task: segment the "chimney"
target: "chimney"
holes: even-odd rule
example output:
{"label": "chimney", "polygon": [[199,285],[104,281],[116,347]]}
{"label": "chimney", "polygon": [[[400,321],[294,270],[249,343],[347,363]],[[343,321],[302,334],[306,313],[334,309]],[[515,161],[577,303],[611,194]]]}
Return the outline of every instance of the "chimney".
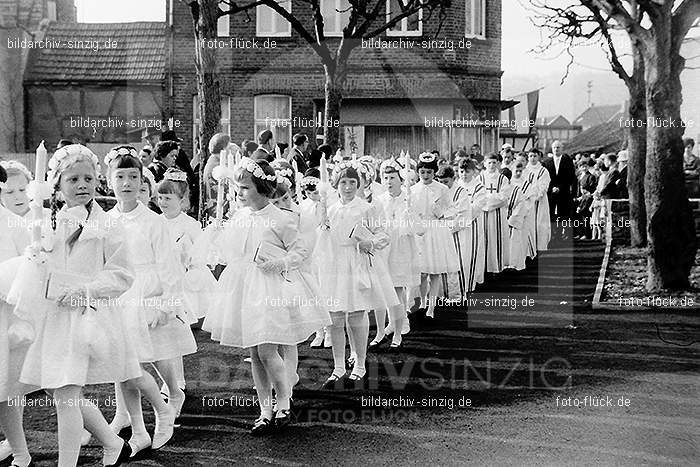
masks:
{"label": "chimney", "polygon": [[56,4],[56,21],[62,23],[77,23],[77,10],[74,0],[54,0]]}

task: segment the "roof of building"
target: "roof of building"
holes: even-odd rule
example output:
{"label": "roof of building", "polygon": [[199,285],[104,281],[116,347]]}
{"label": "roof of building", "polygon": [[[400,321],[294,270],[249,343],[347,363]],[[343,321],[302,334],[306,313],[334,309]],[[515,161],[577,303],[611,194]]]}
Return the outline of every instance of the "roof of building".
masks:
{"label": "roof of building", "polygon": [[536,124],[539,126],[547,126],[566,127],[570,127],[572,124],[566,118],[561,115],[552,116],[542,117],[538,118]]}
{"label": "roof of building", "polygon": [[602,123],[587,129],[577,135],[565,144],[565,151],[570,154],[585,152],[593,152],[597,153],[606,152],[616,152],[622,149],[625,145],[625,139],[624,128],[619,125],[616,119],[623,115],[621,111],[617,113],[608,120],[616,120]]}
{"label": "roof of building", "polygon": [[585,128],[595,126],[608,121],[620,111],[622,107],[621,103],[616,105],[592,106],[587,109],[572,122],[573,125],[579,125]]}
{"label": "roof of building", "polygon": [[51,23],[44,38],[46,46],[31,50],[29,61],[25,76],[25,81],[77,81],[81,82],[128,81],[161,81],[165,78],[166,50],[165,22],[133,22],[131,23]]}

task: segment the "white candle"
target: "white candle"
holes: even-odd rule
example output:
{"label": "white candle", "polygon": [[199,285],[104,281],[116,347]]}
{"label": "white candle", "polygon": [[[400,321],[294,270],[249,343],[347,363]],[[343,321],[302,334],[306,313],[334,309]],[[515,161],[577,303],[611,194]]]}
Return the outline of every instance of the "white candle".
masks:
{"label": "white candle", "polygon": [[223,215],[224,193],[224,175],[227,163],[227,158],[224,150],[219,153],[220,162],[219,167],[221,168],[220,171],[218,183],[217,198],[216,215],[217,221],[220,226],[223,222]]}
{"label": "white candle", "polygon": [[411,163],[410,165],[411,160],[410,156],[407,151],[404,155],[404,165],[405,169],[404,176],[405,174],[404,180],[404,184],[406,191],[406,201],[407,207],[410,207],[410,184],[409,175],[411,168]]}
{"label": "white candle", "polygon": [[35,180],[38,182],[44,182],[46,177],[47,157],[47,151],[44,144],[44,140],[42,140],[40,144],[36,149],[35,170]]}

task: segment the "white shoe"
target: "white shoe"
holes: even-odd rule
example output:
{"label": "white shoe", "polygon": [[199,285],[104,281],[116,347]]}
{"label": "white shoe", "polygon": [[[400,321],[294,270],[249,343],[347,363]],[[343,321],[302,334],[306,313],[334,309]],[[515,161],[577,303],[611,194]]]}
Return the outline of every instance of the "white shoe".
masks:
{"label": "white shoe", "polygon": [[323,347],[326,348],[331,348],[332,346],[330,334],[330,332],[325,332],[325,335],[323,343]]}
{"label": "white shoe", "polygon": [[185,394],[181,389],[177,394],[173,396],[169,399],[169,405],[174,409],[176,413],[176,417],[179,417],[186,398]]}
{"label": "white shoe", "polygon": [[408,320],[409,319],[405,319],[403,324],[402,327],[401,334],[404,335],[409,333],[410,331],[410,324]]}
{"label": "white shoe", "polygon": [[116,413],[112,421],[109,425],[111,430],[116,434],[118,434],[123,430],[131,425],[130,418],[128,414]]}
{"label": "white shoe", "polygon": [[160,415],[156,412],[156,418],[154,435],[153,436],[152,449],[156,450],[161,448],[172,438],[174,430],[174,422],[176,417],[176,413],[169,405],[166,414]]}
{"label": "white shoe", "polygon": [[310,347],[315,348],[320,347],[323,345],[324,339],[324,333],[319,333],[317,332],[314,339],[313,340],[310,344]]}
{"label": "white shoe", "polygon": [[152,444],[151,439],[146,433],[145,435],[137,437],[133,436],[130,438],[129,443],[132,451],[130,457],[132,458],[136,456],[140,452],[151,447]]}
{"label": "white shoe", "polygon": [[90,443],[92,436],[90,432],[84,429],[81,435],[81,447],[88,445]]}
{"label": "white shoe", "polygon": [[160,390],[162,398],[166,401],[169,400],[169,390],[168,386],[164,383],[163,383]]}
{"label": "white shoe", "polygon": [[8,441],[7,440],[3,440],[0,444],[0,461],[2,461],[10,457],[13,453]]}

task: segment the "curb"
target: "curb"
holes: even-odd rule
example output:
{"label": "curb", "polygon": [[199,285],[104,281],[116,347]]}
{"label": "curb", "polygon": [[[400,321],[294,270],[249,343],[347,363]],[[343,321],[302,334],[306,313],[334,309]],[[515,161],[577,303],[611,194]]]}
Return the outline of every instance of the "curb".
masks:
{"label": "curb", "polygon": [[[612,240],[612,227],[611,200],[606,200],[606,229],[605,233],[606,237],[605,242],[605,248],[604,255],[599,274],[598,280],[593,298],[592,305],[592,310],[606,310],[611,309],[606,306],[606,302],[601,303],[600,299],[602,294],[610,255]],[[626,309],[629,307],[617,307],[620,309]]]}
{"label": "curb", "polygon": [[612,244],[612,217],[610,208],[612,200],[606,200],[606,239],[605,250],[592,303],[592,310],[626,312],[635,312],[658,311],[670,312],[684,314],[688,313],[695,314],[700,311],[700,304],[681,308],[670,306],[653,307],[645,306],[629,306],[617,305],[615,301],[601,301],[600,299],[603,291]]}

